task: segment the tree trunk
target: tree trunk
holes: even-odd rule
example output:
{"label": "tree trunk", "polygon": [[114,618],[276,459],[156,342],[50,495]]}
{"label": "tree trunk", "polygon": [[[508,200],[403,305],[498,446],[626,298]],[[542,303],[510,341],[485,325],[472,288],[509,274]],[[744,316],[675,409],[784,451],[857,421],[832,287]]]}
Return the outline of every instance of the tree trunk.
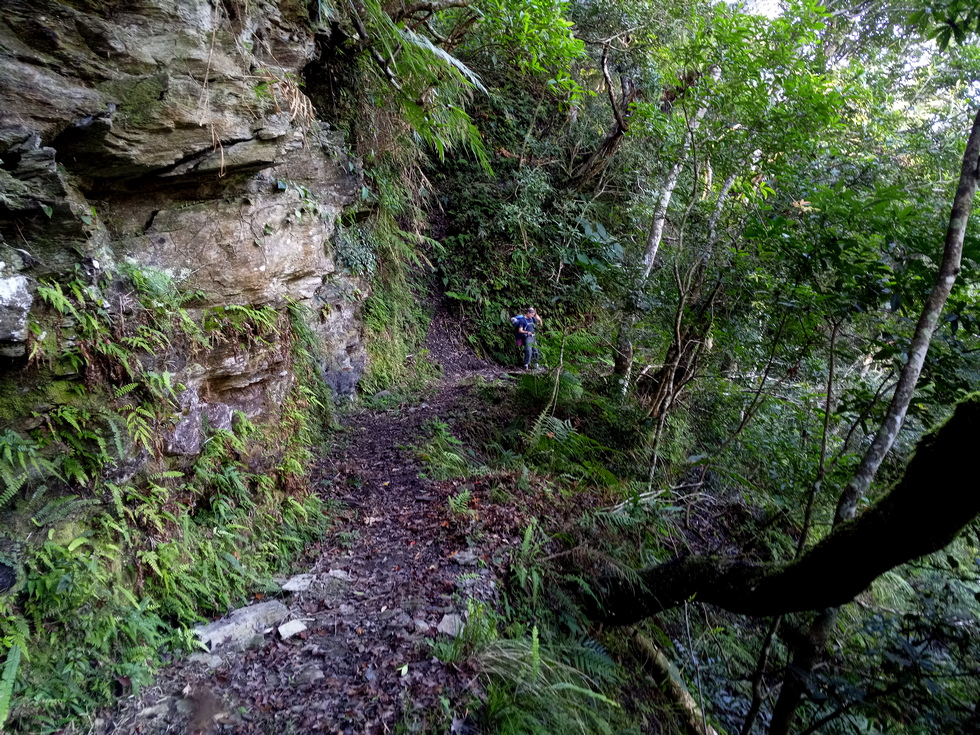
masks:
{"label": "tree trunk", "polygon": [[[978,110],[968,140],[961,168],[961,173],[946,234],[943,256],[935,284],[923,308],[910,344],[908,360],[902,370],[889,407],[872,443],[852,479],[839,497],[834,520],[834,528],[855,517],[859,501],[868,491],[881,463],[893,445],[902,426],[927,354],[931,339],[938,325],[942,311],[959,271],[966,228],[980,178],[980,110]],[[821,657],[822,648],[815,653],[808,644],[794,652],[794,664],[787,672],[776,706],[770,735],[786,735],[805,691],[794,682],[808,675]],[[826,640],[826,633],[836,621],[838,609],[829,609],[820,615],[807,635],[806,641]]]}
{"label": "tree trunk", "polygon": [[692,735],[717,735],[717,730],[706,724],[704,713],[690,693],[679,671],[666,655],[649,640],[638,632],[634,630],[629,631],[637,648],[645,659],[646,667],[653,675],[658,685],[677,705],[688,731]]}
{"label": "tree trunk", "polygon": [[622,101],[617,104],[608,67],[608,47],[604,47],[602,59],[602,70],[615,122],[612,128],[601,144],[574,169],[565,185],[568,188],[579,188],[602,171],[618,149],[628,129],[629,120],[632,113],[631,107],[638,93],[632,80],[621,77]]}
{"label": "tree trunk", "polygon": [[[644,270],[642,275],[643,281],[648,277],[653,267],[662,239],[666,218],[666,214],[686,158],[686,153],[693,143],[694,136],[708,110],[708,104],[703,104],[689,122],[689,128],[684,139],[679,157],[673,166],[666,180],[651,224],[643,259]],[[715,84],[720,78],[721,69],[717,66],[711,66],[709,73],[710,77]]]}
{"label": "tree trunk", "polygon": [[808,680],[817,664],[822,660],[825,648],[838,616],[838,608],[828,608],[821,612],[809,628],[805,637],[794,649],[792,661],[782,683],[782,688],[772,714],[769,735],[787,735],[794,722],[799,703],[808,688]]}
{"label": "tree trunk", "polygon": [[942,549],[980,513],[980,485],[973,467],[973,453],[980,426],[980,397],[960,404],[950,421],[922,441],[902,480],[886,497],[858,518],[839,525],[831,534],[796,561],[782,564],[760,563],[705,556],[686,556],[639,572],[641,584],[608,575],[596,581],[597,603],[586,601],[589,614],[595,620],[616,625],[629,625],[693,598],[742,615],[767,616],[836,607],[852,600],[880,575],[897,566]]}
{"label": "tree trunk", "polygon": [[882,461],[894,443],[901,428],[926,356],[932,336],[938,325],[943,307],[959,272],[965,234],[972,206],[980,180],[980,109],[975,117],[964,155],[958,187],[954,199],[945,241],[943,257],[935,286],[929,296],[918,321],[908,352],[908,361],[902,372],[886,417],[850,483],[840,497],[835,516],[835,523],[853,518],[860,498],[866,493]]}
{"label": "tree trunk", "polygon": [[[640,288],[644,285],[652,270],[662,241],[668,208],[686,160],[688,149],[692,146],[695,134],[708,110],[708,105],[704,104],[697,111],[689,123],[678,157],[667,177],[651,224],[642,261],[642,272],[640,276]],[[616,361],[614,374],[627,380],[632,368],[632,343],[627,351],[618,342],[617,353],[630,356],[628,361]],[[626,328],[620,327],[620,339],[631,342],[632,322]],[[721,69],[717,66],[711,66],[709,73],[710,77],[714,83],[720,79]]]}
{"label": "tree trunk", "polygon": [[614,367],[613,374],[618,377],[621,382],[621,392],[625,395],[630,384],[634,350],[632,340],[632,332],[636,317],[628,314],[623,316],[617,335],[614,356]]}

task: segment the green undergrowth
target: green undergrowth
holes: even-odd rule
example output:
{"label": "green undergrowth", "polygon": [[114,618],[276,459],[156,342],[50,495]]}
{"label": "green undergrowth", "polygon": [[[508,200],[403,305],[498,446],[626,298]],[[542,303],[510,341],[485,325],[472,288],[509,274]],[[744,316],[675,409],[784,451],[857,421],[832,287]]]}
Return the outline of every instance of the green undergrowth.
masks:
{"label": "green undergrowth", "polygon": [[430,436],[426,441],[414,448],[416,456],[425,464],[425,471],[420,475],[435,480],[476,477],[488,474],[490,470],[477,464],[473,452],[465,448],[462,441],[451,433],[449,425],[439,420],[432,420],[425,426]]}
{"label": "green undergrowth", "polygon": [[[619,701],[634,672],[606,650],[616,639],[593,630],[582,616],[574,590],[588,590],[589,581],[567,561],[582,519],[562,506],[576,507],[578,497],[587,496],[586,507],[627,499],[622,482],[603,467],[603,459],[628,452],[628,443],[609,446],[600,439],[600,419],[586,426],[572,410],[588,399],[588,392],[577,375],[524,375],[517,384],[479,382],[471,393],[470,405],[453,419],[431,421],[414,450],[430,480],[454,483],[456,489],[448,495],[445,508],[448,522],[478,547],[501,532],[500,527],[487,528],[488,505],[497,505],[493,517],[510,512],[520,525],[506,532],[519,534],[519,544],[497,554],[492,563],[500,568],[507,582],[496,605],[468,599],[463,630],[456,638],[431,640],[434,655],[449,664],[473,667],[481,683],[465,707],[487,733],[629,733],[642,731]],[[604,550],[582,549],[574,554],[587,565],[615,566],[627,575],[630,570]],[[606,405],[610,421],[616,420],[617,405]],[[600,524],[598,508],[587,516]],[[598,433],[589,436],[579,429],[592,427]],[[460,717],[462,708],[447,714]]]}
{"label": "green undergrowth", "polygon": [[419,247],[421,238],[398,228],[395,223],[383,216],[373,225],[368,236],[375,244],[377,266],[372,293],[365,302],[364,318],[368,339],[369,363],[361,382],[361,390],[367,394],[398,388],[413,394],[440,375],[438,366],[431,361],[424,339],[430,327],[431,314],[427,313],[418,295],[425,285],[420,272],[429,266]]}
{"label": "green undergrowth", "polygon": [[[696,452],[700,436],[715,427],[697,425],[705,408],[696,402],[677,410],[664,431],[660,470],[652,482],[649,466],[656,428],[642,406],[621,394],[585,365],[572,363],[560,371],[520,376],[519,381],[476,384],[469,407],[449,419],[431,422],[415,450],[431,480],[454,483],[444,508],[448,522],[478,548],[503,532],[521,539],[495,555],[492,562],[507,582],[495,607],[470,601],[464,632],[453,641],[433,641],[434,653],[442,660],[475,668],[483,682],[468,710],[477,713],[482,731],[499,733],[554,732],[644,732],[655,726],[664,732],[684,727],[675,702],[665,696],[628,633],[614,629],[603,631],[590,624],[582,609],[596,595],[596,580],[608,575],[641,585],[637,569],[666,560],[697,541],[702,523],[695,504],[672,486],[695,486],[701,497],[736,474],[706,473]],[[750,669],[765,629],[694,603],[635,626],[677,665],[690,693],[706,701],[710,720],[730,725],[744,709],[749,691],[733,672]],[[788,537],[778,525],[740,513],[740,502],[711,504],[719,534],[731,523],[734,543],[744,543],[765,558],[785,557]],[[485,524],[500,522],[501,514],[512,514],[514,524],[506,531]]]}
{"label": "green undergrowth", "polygon": [[[791,514],[803,506],[815,462],[798,457],[801,432],[778,430],[788,413],[806,437],[819,430],[805,404],[773,400],[728,450],[708,459],[700,448],[725,426],[739,423],[721,397],[700,393],[676,408],[660,428],[650,421],[642,406],[622,396],[601,379],[572,365],[567,372],[524,375],[515,383],[501,381],[476,385],[467,408],[431,425],[415,450],[429,478],[452,485],[445,502],[446,522],[473,547],[496,550],[487,557],[506,583],[494,608],[471,601],[463,633],[453,641],[433,641],[434,653],[442,660],[474,668],[481,682],[468,706],[484,732],[674,732],[685,727],[677,702],[668,695],[630,632],[594,628],[582,611],[595,602],[598,580],[612,577],[640,586],[638,570],[689,553],[718,554],[718,549],[735,548],[746,558],[764,562],[792,559],[800,531]],[[940,553],[888,573],[841,613],[826,667],[812,676],[833,703],[809,702],[801,710],[810,723],[831,709],[848,706],[854,726],[869,731],[885,721],[907,732],[950,732],[977,695],[970,673],[976,647],[971,637],[979,596],[972,568],[976,540],[969,534]],[[740,730],[752,698],[751,682],[743,673],[754,670],[770,622],[727,613],[694,600],[633,626],[678,668],[680,680],[706,713],[708,723],[730,733]],[[777,681],[794,635],[810,626],[812,614],[785,615],[772,647],[769,681]],[[834,507],[822,499],[814,505],[817,538],[826,533]],[[609,670],[590,668],[596,661],[582,658],[582,646],[608,659]],[[850,460],[845,456],[827,475],[845,482]],[[655,471],[650,470],[658,427],[662,432]],[[503,548],[497,544],[501,535],[519,539]]]}
{"label": "green undergrowth", "polygon": [[434,655],[444,662],[456,665],[467,662],[478,670],[486,685],[483,701],[479,703],[481,724],[485,731],[509,735],[557,733],[628,733],[619,705],[600,691],[623,683],[621,670],[600,642],[587,635],[556,637],[553,631],[540,629],[535,623],[525,624],[506,617],[484,604],[470,599],[467,606],[466,621],[458,636],[451,640],[430,640]]}
{"label": "green undergrowth", "polygon": [[[324,507],[305,480],[313,446],[324,439],[330,420],[330,397],[315,369],[316,341],[298,304],[283,310],[242,305],[193,310],[198,295],[180,292],[163,273],[129,268],[122,279],[89,278],[79,270],[71,280],[42,282],[37,291],[44,305],[32,326],[31,355],[16,413],[0,416],[0,562],[17,572],[14,587],[0,596],[0,725],[12,732],[54,732],[94,709],[151,683],[154,668],[171,652],[195,647],[190,625],[243,603],[251,593],[268,589],[270,576],[296,557],[330,523]],[[182,386],[167,368],[170,354],[196,355],[219,348],[266,352],[281,359],[296,375],[274,424],[257,425],[237,411],[229,427],[204,426],[200,452],[191,462],[166,454],[165,437],[180,419]]]}

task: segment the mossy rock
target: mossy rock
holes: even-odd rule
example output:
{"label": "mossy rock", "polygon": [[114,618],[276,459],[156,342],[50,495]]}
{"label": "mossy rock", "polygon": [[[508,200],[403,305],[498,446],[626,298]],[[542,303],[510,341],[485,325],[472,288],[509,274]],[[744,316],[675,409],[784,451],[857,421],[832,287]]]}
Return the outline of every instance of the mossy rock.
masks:
{"label": "mossy rock", "polygon": [[15,589],[20,581],[18,570],[21,564],[23,552],[23,545],[8,538],[0,537],[0,595]]}
{"label": "mossy rock", "polygon": [[109,97],[117,100],[122,121],[131,126],[137,127],[146,124],[162,106],[162,100],[169,88],[169,78],[165,73],[142,77],[132,77],[106,82],[99,89]]}

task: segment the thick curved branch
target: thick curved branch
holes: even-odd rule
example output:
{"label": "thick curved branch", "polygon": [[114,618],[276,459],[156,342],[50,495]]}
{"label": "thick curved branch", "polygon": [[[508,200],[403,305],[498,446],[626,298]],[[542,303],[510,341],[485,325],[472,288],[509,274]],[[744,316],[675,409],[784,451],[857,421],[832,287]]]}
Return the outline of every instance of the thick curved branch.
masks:
{"label": "thick curved branch", "polygon": [[976,439],[980,432],[980,396],[959,405],[950,421],[922,441],[902,480],[886,497],[855,520],[845,522],[798,560],[784,564],[753,563],[723,558],[696,556],[683,557],[640,572],[643,588],[635,587],[620,579],[604,579],[599,606],[590,612],[594,620],[625,626],[694,598],[736,613],[767,616],[839,606],[852,600],[880,575],[897,566],[946,547],[962,529],[980,515],[980,482],[972,468]]}

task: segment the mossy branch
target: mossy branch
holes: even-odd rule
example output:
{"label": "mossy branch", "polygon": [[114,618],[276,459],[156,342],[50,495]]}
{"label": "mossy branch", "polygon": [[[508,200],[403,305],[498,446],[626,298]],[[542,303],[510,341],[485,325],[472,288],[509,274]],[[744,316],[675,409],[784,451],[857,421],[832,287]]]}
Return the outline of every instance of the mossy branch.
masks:
{"label": "mossy branch", "polygon": [[846,522],[799,559],[785,564],[757,563],[707,556],[686,556],[640,571],[642,585],[632,585],[616,577],[603,578],[595,588],[598,600],[589,612],[594,619],[617,625],[628,625],[694,598],[733,612],[757,616],[770,616],[837,606],[850,602],[882,574],[902,564],[941,550],[980,514],[980,489],[971,465],[975,439],[980,431],[980,396],[959,404],[951,420],[921,442],[900,483],[883,499],[853,521]]}

